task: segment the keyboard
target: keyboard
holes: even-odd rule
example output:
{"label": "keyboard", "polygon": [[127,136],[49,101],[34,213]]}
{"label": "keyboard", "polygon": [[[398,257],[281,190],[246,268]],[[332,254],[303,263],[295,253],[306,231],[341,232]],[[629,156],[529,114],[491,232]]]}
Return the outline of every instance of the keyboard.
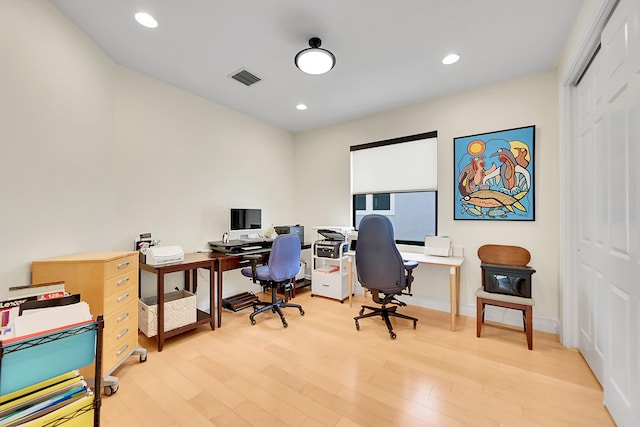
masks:
{"label": "keyboard", "polygon": [[259,249],[263,249],[263,247],[261,246],[244,246],[240,248],[242,249],[240,250],[247,251],[255,250]]}

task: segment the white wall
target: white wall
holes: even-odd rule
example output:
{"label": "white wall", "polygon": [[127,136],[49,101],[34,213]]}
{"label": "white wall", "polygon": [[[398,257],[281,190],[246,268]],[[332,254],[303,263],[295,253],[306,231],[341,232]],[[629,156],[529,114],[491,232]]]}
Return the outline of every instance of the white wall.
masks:
{"label": "white wall", "polygon": [[[523,77],[510,81],[393,111],[296,135],[295,160],[298,170],[296,185],[296,215],[308,226],[329,224],[350,225],[349,146],[430,131],[438,131],[438,177],[439,181],[438,232],[451,237],[455,245],[464,247],[466,261],[462,268],[461,298],[463,314],[475,316],[475,291],[480,285],[480,264],[476,254],[478,247],[487,243],[519,245],[527,248],[532,254],[531,264],[537,271],[533,277],[533,295],[536,301],[534,328],[557,333],[558,309],[559,227],[558,172],[558,84],[555,71]],[[535,195],[536,221],[530,222],[453,221],[453,137],[518,127],[536,125],[535,156]],[[448,270],[436,267],[422,266],[416,272],[413,303],[448,311]],[[489,318],[498,318],[521,325],[521,318],[515,311],[494,309],[488,314]],[[307,230],[307,241],[315,237]]]}
{"label": "white wall", "polygon": [[[118,247],[132,248],[135,236],[148,231],[164,245],[180,245],[187,253],[208,248],[208,241],[221,239],[222,233],[228,229],[229,207],[254,207],[262,209],[264,227],[294,222],[293,211],[294,194],[293,139],[289,133],[120,66],[117,71],[116,122],[116,190],[117,212],[116,234]],[[239,271],[225,272],[223,295],[227,296],[249,289],[256,291],[260,289],[240,276]],[[153,292],[154,275],[143,272],[143,296]],[[182,284],[182,273],[166,276],[167,288]],[[201,271],[202,278],[208,281],[208,273]],[[201,294],[198,301],[206,301],[206,294]]]}
{"label": "white wall", "polygon": [[[1,0],[0,5],[0,136],[2,141],[0,198],[2,202],[0,225],[0,298],[9,286],[30,283],[30,264],[33,260],[84,251],[132,250],[136,234],[150,232],[165,244],[182,245],[186,252],[207,248],[207,241],[220,239],[228,224],[228,208],[233,205],[263,208],[263,223],[294,223],[293,206],[294,199],[293,138],[289,133],[132,71],[116,65],[50,3],[38,0]],[[257,286],[233,272],[225,283],[224,295]],[[168,279],[167,286],[182,283],[182,275]],[[155,280],[144,274],[143,284]],[[143,288],[143,295],[154,291]]]}
{"label": "white wall", "polygon": [[115,213],[113,145],[114,123],[114,91],[112,62],[47,1],[3,0],[0,4],[0,192],[0,292],[11,286],[30,283],[30,264],[32,260],[73,252],[111,249]]}

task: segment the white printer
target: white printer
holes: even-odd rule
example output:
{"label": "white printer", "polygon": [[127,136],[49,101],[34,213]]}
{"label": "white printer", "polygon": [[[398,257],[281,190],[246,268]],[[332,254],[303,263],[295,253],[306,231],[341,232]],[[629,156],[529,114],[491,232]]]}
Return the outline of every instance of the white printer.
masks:
{"label": "white printer", "polygon": [[161,265],[180,262],[184,261],[184,252],[180,246],[152,246],[141,250],[145,256],[145,263],[148,265]]}
{"label": "white printer", "polygon": [[426,236],[425,239],[424,251],[425,255],[430,255],[447,257],[452,255],[452,249],[451,242],[450,238],[443,236]]}

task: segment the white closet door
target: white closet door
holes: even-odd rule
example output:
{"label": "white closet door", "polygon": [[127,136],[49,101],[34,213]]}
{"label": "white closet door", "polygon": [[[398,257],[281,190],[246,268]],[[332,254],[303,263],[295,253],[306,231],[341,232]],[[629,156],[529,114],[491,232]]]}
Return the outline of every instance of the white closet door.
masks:
{"label": "white closet door", "polygon": [[577,228],[579,255],[578,270],[578,347],[601,384],[604,382],[605,355],[608,346],[609,316],[607,298],[610,292],[607,288],[604,269],[604,258],[608,214],[607,191],[607,145],[602,142],[606,140],[606,119],[600,85],[602,81],[601,65],[603,55],[601,51],[596,55],[582,79],[577,89],[578,139],[572,162],[577,162],[578,182],[574,183],[580,202],[577,210],[580,214]]}
{"label": "white closet door", "polygon": [[638,215],[640,211],[640,175],[637,170],[640,163],[640,46],[638,40],[638,0],[621,0],[602,33],[600,51],[578,87],[576,94],[578,139],[574,161],[578,162],[578,177],[579,223],[576,228],[578,237],[578,294],[579,348],[604,388],[604,403],[619,426],[640,426],[640,228],[638,224]]}
{"label": "white closet door", "polygon": [[638,0],[627,0],[620,3],[602,34],[601,41],[603,56],[604,93],[605,113],[607,117],[608,177],[608,237],[605,247],[605,275],[610,293],[608,299],[610,306],[610,335],[609,350],[605,368],[604,396],[605,404],[619,425],[640,425],[639,416],[640,395],[638,391],[640,356],[639,350],[640,267],[638,215],[638,193],[640,189],[638,175],[638,165],[640,161],[638,146],[640,139],[638,132],[640,91],[638,85],[640,79],[637,7]]}

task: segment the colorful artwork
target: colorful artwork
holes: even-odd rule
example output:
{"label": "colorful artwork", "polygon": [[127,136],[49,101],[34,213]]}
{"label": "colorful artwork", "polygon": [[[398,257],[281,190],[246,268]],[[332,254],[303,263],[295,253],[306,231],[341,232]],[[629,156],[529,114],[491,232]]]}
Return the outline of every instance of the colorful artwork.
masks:
{"label": "colorful artwork", "polygon": [[534,209],[534,152],[535,126],[498,131],[490,133],[454,138],[454,175],[456,180],[454,194],[454,219],[485,220],[510,220],[531,221],[535,220]]}

